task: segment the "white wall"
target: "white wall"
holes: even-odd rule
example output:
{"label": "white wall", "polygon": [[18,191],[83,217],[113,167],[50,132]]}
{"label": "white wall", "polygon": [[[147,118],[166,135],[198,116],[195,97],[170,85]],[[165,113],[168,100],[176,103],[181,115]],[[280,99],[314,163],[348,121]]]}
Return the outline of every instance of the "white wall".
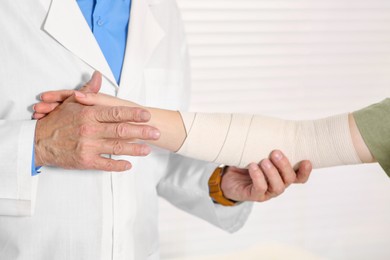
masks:
{"label": "white wall", "polygon": [[[385,0],[178,0],[186,24],[193,68],[193,90],[192,111],[259,113],[293,119],[315,118],[341,112],[352,111],[390,95],[390,1]],[[244,229],[233,235],[229,235],[201,221],[176,210],[163,201],[161,205],[161,251],[163,259],[194,257],[198,259],[203,255],[231,252],[252,247],[266,248],[271,244],[279,250],[292,248],[328,259],[390,259],[390,181],[377,165],[354,167],[343,167],[314,171],[308,184],[291,188],[282,196],[269,202],[256,205],[249,221]]]}

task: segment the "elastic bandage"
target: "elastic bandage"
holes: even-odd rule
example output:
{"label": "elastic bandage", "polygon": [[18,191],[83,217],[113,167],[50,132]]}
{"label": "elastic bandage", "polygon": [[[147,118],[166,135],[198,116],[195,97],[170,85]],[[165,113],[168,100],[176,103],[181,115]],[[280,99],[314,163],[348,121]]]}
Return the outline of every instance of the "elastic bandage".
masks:
{"label": "elastic bandage", "polygon": [[276,149],[281,150],[295,167],[301,160],[310,160],[314,168],[318,168],[361,163],[353,144],[349,128],[348,113],[317,120],[297,121],[285,120],[257,115],[224,114],[188,113],[180,112],[187,132],[187,138],[177,153],[197,159],[242,167],[246,167],[249,163],[256,162],[269,157],[271,152]]}

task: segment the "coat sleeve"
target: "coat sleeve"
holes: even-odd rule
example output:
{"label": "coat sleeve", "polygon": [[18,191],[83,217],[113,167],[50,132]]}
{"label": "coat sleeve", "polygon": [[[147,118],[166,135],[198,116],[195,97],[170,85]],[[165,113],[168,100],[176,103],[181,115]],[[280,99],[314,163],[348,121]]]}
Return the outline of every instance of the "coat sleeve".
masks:
{"label": "coat sleeve", "polygon": [[229,232],[234,232],[240,229],[245,223],[251,211],[253,203],[247,202],[231,207],[225,207],[213,202],[209,195],[208,180],[217,165],[180,156],[176,154],[171,154],[165,174],[158,184],[157,188],[159,195],[167,200],[175,206],[191,214],[201,218],[218,227]]}
{"label": "coat sleeve", "polygon": [[32,157],[34,137],[36,121],[30,120],[22,121],[0,120],[0,158],[1,162],[0,183],[0,215],[13,216],[30,216],[33,214],[34,202],[33,198],[35,197],[38,176],[31,177]]}

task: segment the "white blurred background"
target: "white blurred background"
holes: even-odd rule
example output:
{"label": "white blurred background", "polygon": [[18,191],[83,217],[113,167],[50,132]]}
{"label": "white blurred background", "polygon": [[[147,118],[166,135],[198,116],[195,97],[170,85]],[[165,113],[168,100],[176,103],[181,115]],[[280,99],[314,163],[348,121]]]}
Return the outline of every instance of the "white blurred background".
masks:
{"label": "white blurred background", "polygon": [[[187,31],[193,70],[192,111],[258,113],[290,119],[310,119],[354,110],[390,96],[390,0],[177,0],[183,14]],[[306,185],[291,187],[280,197],[263,204],[256,204],[247,225],[236,234],[230,235],[161,201],[161,255],[163,260],[182,259],[321,259],[390,259],[390,180],[376,164],[363,166],[343,167],[313,171],[310,181]]]}

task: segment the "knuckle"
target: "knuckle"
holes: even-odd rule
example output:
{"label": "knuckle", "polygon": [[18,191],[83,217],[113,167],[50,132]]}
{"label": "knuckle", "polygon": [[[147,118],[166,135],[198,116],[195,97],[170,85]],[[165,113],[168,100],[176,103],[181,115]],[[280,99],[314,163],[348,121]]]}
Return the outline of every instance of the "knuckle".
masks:
{"label": "knuckle", "polygon": [[131,113],[132,119],[133,121],[137,122],[141,121],[141,109],[137,108],[131,108],[131,110],[129,112]]}
{"label": "knuckle", "polygon": [[268,185],[265,183],[260,183],[256,185],[254,185],[254,189],[257,195],[258,193],[260,197],[261,194],[261,196],[265,194],[266,193],[268,189]]}
{"label": "knuckle", "polygon": [[145,139],[149,138],[151,129],[149,127],[143,126],[141,130],[141,136],[144,140]]}
{"label": "knuckle", "polygon": [[120,107],[112,107],[111,110],[111,115],[114,120],[119,121],[122,119],[122,111]]}
{"label": "knuckle", "polygon": [[119,155],[122,154],[123,150],[123,146],[121,142],[117,141],[115,141],[113,147],[113,153],[111,154],[115,155]]}
{"label": "knuckle", "polygon": [[277,195],[279,195],[283,193],[285,189],[283,186],[279,186],[275,188],[274,187],[273,193]]}
{"label": "knuckle", "polygon": [[284,179],[285,184],[289,184],[287,185],[294,183],[296,180],[297,179],[295,175],[291,174],[289,174],[285,176]]}
{"label": "knuckle", "polygon": [[121,124],[117,124],[116,129],[116,133],[117,137],[122,138],[127,136],[127,124],[125,123],[119,123]]}
{"label": "knuckle", "polygon": [[81,157],[82,157],[86,154],[89,152],[87,152],[88,150],[88,145],[86,141],[82,140],[80,140],[77,144],[76,150],[78,155]]}
{"label": "knuckle", "polygon": [[263,186],[258,187],[258,192],[261,194],[265,194],[267,191],[268,187],[265,185],[261,185]]}
{"label": "knuckle", "polygon": [[110,160],[109,160],[105,162],[105,169],[108,171],[112,171],[114,168],[114,162]]}
{"label": "knuckle", "polygon": [[84,123],[80,125],[79,130],[79,134],[81,137],[85,137],[90,136],[93,131],[92,126],[88,124]]}
{"label": "knuckle", "polygon": [[88,169],[93,168],[93,161],[90,156],[84,154],[79,157],[79,162],[80,166],[84,169]]}
{"label": "knuckle", "polygon": [[84,140],[82,140],[78,142],[75,150],[75,155],[77,159],[79,165],[83,167],[81,168],[92,168],[94,163],[93,157],[91,152],[93,148],[93,145],[92,145],[88,142]]}

